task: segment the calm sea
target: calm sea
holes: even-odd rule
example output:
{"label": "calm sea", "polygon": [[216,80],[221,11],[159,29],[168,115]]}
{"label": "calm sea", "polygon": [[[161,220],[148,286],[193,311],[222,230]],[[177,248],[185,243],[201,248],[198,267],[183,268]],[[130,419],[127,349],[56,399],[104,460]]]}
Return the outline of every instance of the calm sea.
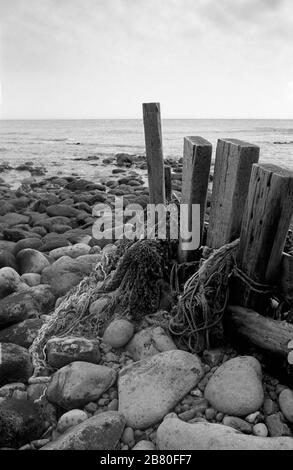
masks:
{"label": "calm sea", "polygon": [[[145,154],[144,137],[142,120],[43,120],[9,121],[1,120],[0,125],[0,163],[8,162],[13,166],[29,161],[36,165],[46,167],[49,174],[76,174],[93,179],[100,175],[99,163],[105,158],[120,152],[135,154]],[[177,158],[182,156],[183,137],[190,135],[199,135],[209,140],[213,145],[214,151],[218,138],[233,137],[259,145],[261,149],[260,160],[293,169],[293,120],[198,120],[162,120],[164,156]],[[0,176],[4,179],[19,178],[18,173],[9,175],[2,172]]]}

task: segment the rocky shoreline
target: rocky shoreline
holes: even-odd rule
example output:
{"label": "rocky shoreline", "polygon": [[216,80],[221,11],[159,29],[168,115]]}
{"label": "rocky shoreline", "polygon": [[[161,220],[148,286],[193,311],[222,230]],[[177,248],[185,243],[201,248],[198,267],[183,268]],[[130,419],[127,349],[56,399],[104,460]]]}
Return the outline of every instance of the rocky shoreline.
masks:
{"label": "rocky shoreline", "polygon": [[[93,208],[97,203],[113,204],[116,196],[122,196],[127,203],[138,203],[144,208],[148,203],[148,189],[145,184],[146,172],[146,157],[119,154],[114,158],[103,162],[104,166],[113,165],[111,177],[92,182],[76,177],[48,177],[31,170],[31,177],[24,179],[20,188],[12,190],[4,181],[0,181],[0,341],[1,350],[0,373],[0,449],[43,450],[79,449],[106,450],[117,449],[126,450],[197,449],[230,448],[293,449],[293,391],[265,373],[261,356],[240,356],[229,345],[203,352],[201,357],[179,349],[166,330],[147,317],[138,325],[126,319],[115,320],[109,325],[101,338],[86,338],[66,336],[49,340],[46,347],[47,360],[53,370],[46,376],[34,378],[32,360],[29,349],[43,324],[48,320],[65,295],[91,273],[103,254],[117,251],[116,244],[108,240],[98,240],[93,237],[92,228],[94,223]],[[173,190],[181,195],[182,161],[171,161]],[[90,305],[90,311],[99,313],[102,303],[98,300]],[[41,177],[37,182],[34,178],[35,174]],[[287,243],[289,253],[293,244]]]}

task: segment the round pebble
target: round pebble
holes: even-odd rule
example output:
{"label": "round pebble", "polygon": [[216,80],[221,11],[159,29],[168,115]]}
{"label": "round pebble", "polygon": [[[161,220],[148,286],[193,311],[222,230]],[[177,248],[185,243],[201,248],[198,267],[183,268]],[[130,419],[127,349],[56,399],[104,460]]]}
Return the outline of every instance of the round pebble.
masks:
{"label": "round pebble", "polygon": [[134,334],[134,328],[132,323],[123,319],[118,320],[113,320],[107,328],[103,336],[103,341],[108,344],[115,348],[119,348],[125,346],[130,340]]}
{"label": "round pebble", "polygon": [[87,413],[79,409],[74,409],[67,412],[61,416],[57,424],[57,430],[59,433],[63,433],[68,429],[71,427],[76,425],[88,419],[88,417]]}
{"label": "round pebble", "polygon": [[259,423],[254,425],[252,431],[255,436],[262,437],[267,437],[268,435],[268,430],[265,424],[263,423]]}

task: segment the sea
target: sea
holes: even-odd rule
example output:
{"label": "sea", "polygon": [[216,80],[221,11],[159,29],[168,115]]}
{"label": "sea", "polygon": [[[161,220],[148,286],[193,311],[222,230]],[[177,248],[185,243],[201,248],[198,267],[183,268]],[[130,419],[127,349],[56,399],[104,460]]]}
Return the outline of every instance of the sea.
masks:
{"label": "sea", "polygon": [[[98,120],[91,120],[0,120],[0,164],[7,163],[14,168],[26,162],[32,162],[34,166],[45,167],[48,176],[55,175],[64,176],[75,175],[94,180],[102,174],[107,175],[107,170],[102,163],[104,159],[114,156],[119,152],[141,155],[145,154],[144,132],[142,119]],[[275,164],[293,170],[293,120],[197,119],[167,119],[162,121],[163,147],[164,157],[178,159],[183,155],[183,142],[184,136],[202,136],[213,144],[213,153],[216,148],[217,140],[221,138],[237,138],[260,146],[260,161]],[[16,184],[28,175],[24,172],[12,170],[1,171],[0,176],[5,182]],[[109,165],[108,171],[112,170]]]}

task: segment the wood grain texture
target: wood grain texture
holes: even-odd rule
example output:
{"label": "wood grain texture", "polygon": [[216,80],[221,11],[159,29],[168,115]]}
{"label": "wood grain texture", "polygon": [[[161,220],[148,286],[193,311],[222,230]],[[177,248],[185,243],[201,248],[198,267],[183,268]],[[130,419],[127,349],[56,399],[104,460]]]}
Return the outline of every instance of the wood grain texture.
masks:
{"label": "wood grain texture", "polygon": [[[267,284],[275,284],[279,282],[281,264],[285,242],[293,211],[293,172],[288,171],[274,165],[253,165],[247,200],[243,218],[237,262],[241,270],[256,282]],[[240,280],[237,284],[237,304],[256,309],[261,308],[262,301],[257,294],[253,294],[248,286],[244,286]]]}
{"label": "wood grain texture", "polygon": [[[181,203],[189,205],[189,219],[188,228],[190,232],[192,229],[191,218],[191,212],[192,204],[200,204],[200,239],[202,239],[208,186],[212,153],[212,144],[200,136],[184,137],[183,162],[182,185],[182,196]],[[180,238],[179,249],[179,258],[181,262],[187,262],[193,260],[193,253],[182,249],[182,241]]]}
{"label": "wood grain texture", "polygon": [[265,351],[285,357],[287,357],[289,351],[287,346],[289,341],[293,339],[293,325],[283,321],[279,321],[268,318],[261,315],[255,311],[247,308],[236,305],[229,305],[225,314],[225,325],[230,334],[237,338],[243,339],[253,345],[257,346]]}
{"label": "wood grain texture", "polygon": [[207,245],[214,249],[232,241],[238,237],[240,233],[242,217],[248,191],[250,177],[253,164],[258,162],[259,156],[259,147],[236,139],[219,139],[217,144],[213,186],[209,224],[207,239]]}
{"label": "wood grain texture", "polygon": [[165,196],[167,201],[170,201],[172,196],[172,188],[171,171],[171,167],[166,165],[164,167],[165,189]]}
{"label": "wood grain texture", "polygon": [[143,103],[143,116],[145,136],[146,154],[147,159],[148,173],[150,197],[150,203],[154,204],[165,203],[165,193],[164,170],[162,136],[161,124],[160,103]]}

